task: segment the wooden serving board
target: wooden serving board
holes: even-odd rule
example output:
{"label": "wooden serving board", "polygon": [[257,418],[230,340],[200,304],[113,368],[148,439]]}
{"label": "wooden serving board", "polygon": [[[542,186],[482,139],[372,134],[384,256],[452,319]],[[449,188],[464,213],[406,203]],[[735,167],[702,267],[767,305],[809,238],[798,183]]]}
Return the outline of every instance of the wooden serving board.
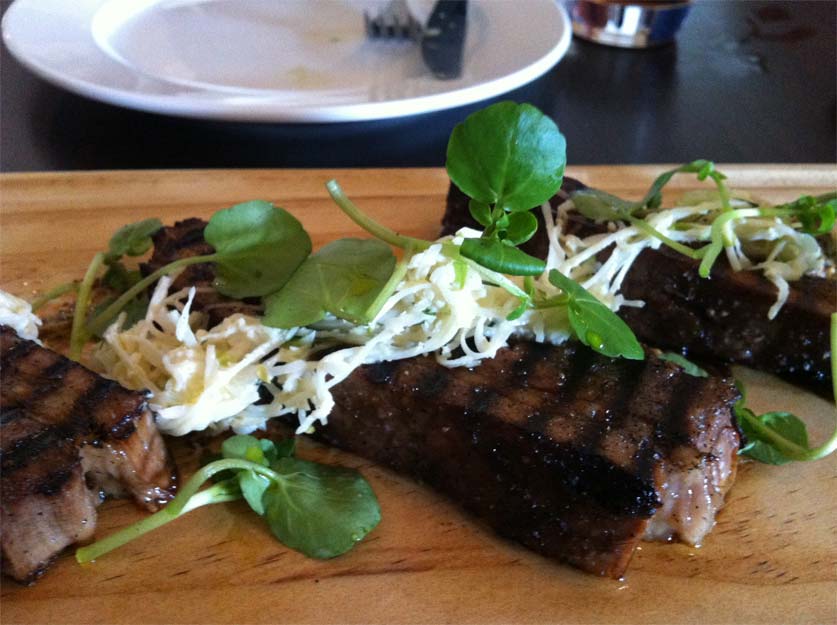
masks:
{"label": "wooden serving board", "polygon": [[[623,582],[596,578],[555,563],[501,539],[425,487],[352,456],[306,444],[302,453],[361,468],[380,498],[384,520],[371,535],[348,555],[329,561],[312,561],[274,541],[261,520],[236,503],[201,509],[83,568],[68,554],[61,557],[35,587],[24,588],[4,578],[0,606],[3,623],[216,623],[227,622],[362,623],[472,622],[487,623],[723,623],[834,623],[837,619],[837,539],[837,455],[814,463],[775,467],[745,463],[714,531],[701,549],[675,544],[644,544],[636,554]],[[448,181],[442,169],[413,170],[100,172],[77,174],[18,174],[0,176],[0,286],[27,298],[42,289],[81,275],[90,259],[119,225],[155,215],[167,223],[190,216],[209,217],[215,210],[247,199],[271,199],[300,217],[318,245],[333,238],[360,232],[331,202],[322,184],[335,176],[359,206],[376,219],[407,234],[431,238],[437,233]],[[723,167],[734,187],[745,188],[776,201],[837,188],[837,169],[832,166],[744,166]],[[770,377],[742,369],[736,372],[748,381],[754,410],[789,409],[807,418],[813,441],[820,441],[832,430],[835,413],[834,405]],[[638,198],[664,166],[572,168],[567,172],[591,185],[628,197]],[[130,502],[112,500],[101,507],[97,535],[104,536],[142,516]],[[186,473],[194,462],[189,447],[181,442],[174,445]],[[680,191],[699,186],[692,178],[680,177],[671,186]]]}

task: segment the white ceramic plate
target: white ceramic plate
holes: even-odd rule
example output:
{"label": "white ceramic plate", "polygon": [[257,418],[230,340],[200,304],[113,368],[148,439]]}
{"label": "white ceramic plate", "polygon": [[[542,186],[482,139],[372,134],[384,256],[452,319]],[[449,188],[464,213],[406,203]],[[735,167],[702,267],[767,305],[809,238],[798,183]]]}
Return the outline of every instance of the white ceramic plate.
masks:
{"label": "white ceramic plate", "polygon": [[[435,80],[423,64],[418,43],[366,40],[362,11],[379,9],[387,0],[17,0],[7,11],[2,22],[3,41],[16,58],[44,79],[78,94],[117,105],[165,114],[232,120],[299,122],[335,122],[388,118],[433,111],[478,101],[512,90],[542,75],[564,55],[572,38],[569,17],[556,0],[470,0],[463,75],[455,80]],[[417,13],[429,7],[425,0],[410,0]]]}

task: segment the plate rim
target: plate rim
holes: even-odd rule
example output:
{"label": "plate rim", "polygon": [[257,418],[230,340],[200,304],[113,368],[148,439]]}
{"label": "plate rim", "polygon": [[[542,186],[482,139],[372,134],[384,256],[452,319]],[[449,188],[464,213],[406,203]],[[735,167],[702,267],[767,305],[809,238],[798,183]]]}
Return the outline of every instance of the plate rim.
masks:
{"label": "plate rim", "polygon": [[[564,6],[554,0],[542,0],[542,6],[554,9],[560,25],[560,33],[549,51],[536,60],[515,71],[474,84],[438,93],[376,101],[367,101],[309,106],[285,105],[278,101],[278,94],[254,98],[252,92],[247,97],[247,106],[225,103],[225,98],[186,97],[182,95],[152,94],[120,87],[111,87],[99,81],[70,76],[53,66],[29,55],[19,43],[19,33],[13,33],[11,27],[19,12],[30,8],[30,0],[14,0],[3,16],[1,25],[3,43],[14,58],[30,71],[48,83],[80,96],[124,108],[145,112],[180,117],[236,122],[323,123],[357,122],[398,118],[444,110],[475,103],[512,91],[542,76],[566,55],[572,39],[571,19]],[[73,8],[82,11],[84,4],[80,2]],[[196,91],[196,93],[215,93],[211,91]]]}

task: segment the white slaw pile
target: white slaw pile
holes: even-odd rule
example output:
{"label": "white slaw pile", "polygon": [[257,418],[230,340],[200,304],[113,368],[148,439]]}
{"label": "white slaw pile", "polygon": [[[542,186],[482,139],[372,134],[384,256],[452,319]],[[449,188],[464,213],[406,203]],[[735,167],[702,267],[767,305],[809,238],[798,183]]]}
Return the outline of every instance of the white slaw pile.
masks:
{"label": "white slaw pile", "polygon": [[[513,337],[522,336],[559,345],[571,335],[564,308],[528,309],[513,321],[506,318],[521,304],[518,298],[499,286],[485,283],[473,269],[458,277],[454,261],[443,253],[442,239],[424,251],[411,256],[403,279],[375,319],[369,325],[357,326],[331,316],[310,327],[278,329],[265,326],[255,317],[235,313],[213,328],[204,328],[204,314],[190,311],[196,288],[169,293],[172,277],[159,280],[145,318],[127,330],[122,316],[108,329],[95,355],[104,372],[130,388],[149,389],[160,429],[175,436],[206,429],[248,433],[264,428],[268,419],[283,415],[296,415],[299,433],[310,431],[317,423],[325,424],[334,405],[331,390],[361,365],[431,354],[444,366],[476,366],[483,358],[490,358]],[[547,202],[541,207],[550,244],[546,270],[536,283],[546,297],[560,293],[546,278],[551,268],[575,279],[614,311],[623,306],[642,306],[644,302],[625,300],[619,289],[634,261],[645,248],[658,249],[662,242],[630,225],[610,224],[607,232],[582,238],[564,232],[565,219],[575,209],[571,200],[559,207],[556,218]],[[775,218],[760,217],[756,209],[729,224],[725,253],[735,270],[759,270],[777,286],[777,300],[768,314],[773,319],[787,299],[788,283],[806,274],[823,275],[827,260],[815,239]],[[709,240],[712,214],[722,209],[718,199],[651,212],[645,220],[663,234],[685,244]],[[450,241],[456,244],[481,232],[463,228]],[[734,210],[752,206],[743,199],[732,200]],[[607,248],[613,250],[603,263],[596,256]]]}
{"label": "white slaw pile", "polygon": [[42,322],[32,311],[31,305],[26,301],[4,291],[0,290],[0,325],[5,325],[11,327],[22,338],[38,342],[39,327]]}
{"label": "white slaw pile", "polygon": [[[325,424],[334,404],[330,390],[361,365],[434,353],[444,366],[476,366],[481,359],[493,357],[513,335],[528,335],[540,341],[561,343],[570,335],[562,309],[529,310],[513,321],[506,318],[519,304],[519,300],[501,287],[485,284],[473,270],[458,285],[452,260],[443,254],[441,242],[409,258],[406,275],[371,324],[359,327],[329,315],[315,326],[283,330],[265,326],[255,317],[235,313],[213,328],[201,329],[201,314],[190,312],[195,288],[169,293],[172,277],[159,280],[144,319],[124,330],[124,316],[108,328],[96,356],[104,372],[130,388],[145,388],[151,392],[151,405],[158,413],[158,426],[166,433],[179,436],[191,431],[231,429],[237,433],[249,433],[265,426],[267,419],[293,413],[299,420],[298,432],[305,432],[318,422]],[[271,399],[260,403],[259,386]],[[465,236],[478,236],[477,231],[465,231]],[[323,350],[342,346],[323,355]]]}
{"label": "white slaw pile", "polygon": [[[743,218],[727,222],[724,231],[726,258],[734,271],[751,270],[759,271],[777,287],[777,299],[768,312],[768,319],[774,319],[786,302],[789,292],[789,282],[799,280],[804,275],[824,277],[829,262],[814,236],[803,232],[776,217],[763,217],[750,201],[747,195],[739,192],[730,202],[731,208],[739,212]],[[571,199],[558,207],[557,218],[553,219],[548,203],[542,207],[550,243],[548,264],[574,279],[615,311],[622,306],[642,306],[644,302],[625,300],[619,293],[624,279],[639,254],[646,249],[659,249],[664,243],[631,225],[610,223],[608,233],[581,238],[564,232],[563,223],[575,209]],[[713,218],[723,209],[720,199],[701,193],[694,193],[690,196],[702,201],[651,212],[644,218],[647,223],[670,239],[684,244],[709,242]],[[595,260],[596,254],[611,248],[612,252],[603,264]]]}

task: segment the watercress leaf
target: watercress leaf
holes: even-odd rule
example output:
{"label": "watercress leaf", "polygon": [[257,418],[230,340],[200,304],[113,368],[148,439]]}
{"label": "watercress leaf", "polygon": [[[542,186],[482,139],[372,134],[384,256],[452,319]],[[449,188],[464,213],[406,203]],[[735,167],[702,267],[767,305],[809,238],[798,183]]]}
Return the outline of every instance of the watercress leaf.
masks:
{"label": "watercress leaf", "polygon": [[258,463],[268,466],[260,439],[250,435],[234,435],[224,440],[221,447],[221,453],[224,458],[236,458]]}
{"label": "watercress leaf", "polygon": [[249,201],[218,212],[210,219],[204,233],[205,239],[215,249],[216,275],[215,286],[222,294],[236,298],[267,295],[281,288],[311,252],[311,240],[299,221],[283,209],[264,201]]}
{"label": "watercress leaf", "polygon": [[258,440],[265,463],[268,466],[278,458],[277,448],[275,443],[269,439],[265,438]]}
{"label": "watercress leaf", "polygon": [[448,143],[446,166],[451,180],[468,196],[484,203],[495,204],[508,211],[527,211],[549,199],[561,185],[566,159],[566,142],[554,122],[533,106],[506,101],[494,104],[471,115],[463,122],[455,127]]}
{"label": "watercress leaf", "polygon": [[295,453],[296,443],[296,437],[289,437],[289,438],[281,440],[275,443],[271,443],[270,449],[266,449],[265,442],[268,439],[262,439],[262,446],[266,458],[271,467],[278,459],[286,457],[293,457]]}
{"label": "watercress leaf", "polygon": [[283,288],[265,299],[266,308],[263,323],[271,327],[288,328],[312,324],[322,319],[327,312],[359,324],[370,322],[368,311],[393,272],[396,260],[389,246],[378,239],[342,239],[330,243],[306,260]]}
{"label": "watercress leaf", "polygon": [[646,200],[645,204],[645,208],[652,210],[658,209],[662,204],[662,193],[657,193]]}
{"label": "watercress leaf", "polygon": [[714,165],[711,161],[707,161],[703,159],[699,159],[701,160],[694,161],[690,166],[698,168],[697,176],[699,180],[704,181],[714,170]]}
{"label": "watercress leaf", "polygon": [[662,202],[662,189],[671,179],[675,174],[681,172],[681,167],[665,172],[656,178],[651,187],[642,200],[636,203],[633,210],[635,211],[645,207],[652,208],[658,208]]}
{"label": "watercress leaf", "polygon": [[147,292],[143,292],[128,303],[122,311],[125,315],[125,319],[123,325],[123,330],[131,328],[139,321],[145,318],[149,303],[149,296]]}
{"label": "watercress leaf", "polygon": [[803,227],[803,232],[815,235],[827,234],[833,230],[835,225],[835,217],[837,213],[837,199],[833,199],[827,202],[817,202],[813,197],[807,196],[809,201],[802,203],[799,207],[798,218]]}
{"label": "watercress leaf", "polygon": [[545,268],[545,262],[509,245],[504,244],[501,240],[481,238],[477,239],[466,239],[459,248],[462,256],[470,259],[491,270],[511,275],[529,275],[536,276],[542,274]]}
{"label": "watercress leaf", "polygon": [[571,197],[574,205],[581,214],[590,219],[597,220],[619,220],[630,214],[636,207],[635,203],[629,202],[609,193],[593,189],[583,189],[573,193]]}
{"label": "watercress leaf", "polygon": [[[233,458],[242,459],[268,466],[271,460],[271,455],[275,461],[275,447],[271,441],[254,437],[249,435],[236,435],[226,439],[222,444],[221,450],[223,458]],[[264,492],[270,485],[270,479],[250,470],[238,470],[237,475],[240,489],[243,496],[253,510],[260,515],[264,515],[264,509],[262,501]]]}
{"label": "watercress leaf", "polygon": [[757,420],[764,426],[772,430],[786,439],[804,448],[808,448],[808,441],[807,430],[804,422],[794,415],[786,412],[769,412],[756,417],[751,410],[740,406],[740,402],[736,406],[735,412],[738,422],[748,442],[739,452],[761,462],[776,465],[785,464],[792,461],[773,445],[769,438],[763,436],[761,432],[752,426],[750,419]]}
{"label": "watercress leaf", "polygon": [[478,223],[484,227],[486,227],[490,225],[492,221],[491,212],[491,208],[489,204],[474,199],[470,199],[469,204],[469,211],[471,215]]}
{"label": "watercress leaf", "polygon": [[568,305],[568,316],[574,331],[579,339],[594,350],[610,357],[622,357],[627,359],[642,360],[644,356],[644,351],[626,324],[607,307],[597,301],[571,299]]}
{"label": "watercress leaf", "polygon": [[242,470],[238,472],[238,482],[241,494],[253,511],[262,516],[265,514],[265,510],[263,501],[265,492],[271,486],[271,480],[267,477],[249,470]]}
{"label": "watercress leaf", "polygon": [[140,256],[149,250],[153,243],[151,238],[162,226],[160,219],[150,218],[131,224],[126,225],[117,230],[110,239],[108,252],[106,253],[105,262],[109,264],[126,255],[131,256]]}
{"label": "watercress leaf", "polygon": [[[115,261],[108,265],[108,269],[102,277],[102,284],[120,293],[125,292],[141,280],[142,276],[139,270],[128,270],[121,262]],[[143,291],[124,306],[122,311],[126,316],[122,327],[127,330],[145,317],[149,302],[149,296],[147,291]],[[91,318],[94,318],[108,307],[116,298],[112,298],[104,301],[94,308]],[[93,334],[101,338],[104,332]]]}
{"label": "watercress leaf", "polygon": [[709,374],[702,368],[680,354],[673,352],[663,352],[658,357],[662,360],[668,361],[678,365],[685,370],[686,373],[694,377],[709,377]]}
{"label": "watercress leaf", "polygon": [[563,290],[568,297],[568,315],[571,326],[578,339],[596,351],[610,357],[620,357],[639,360],[644,359],[644,351],[631,330],[624,321],[579,284],[555,270],[549,272],[549,281],[555,286]]}
{"label": "watercress leaf", "polygon": [[273,534],[284,544],[310,557],[323,559],[337,556],[349,550],[379,523],[381,516],[378,501],[370,485],[356,470],[318,464],[294,458],[283,458],[276,463],[275,469],[281,476],[281,480],[267,488],[263,498],[267,521]]}
{"label": "watercress leaf", "polygon": [[108,265],[107,270],[100,280],[103,285],[121,293],[127,290],[143,278],[139,270],[128,270],[121,262],[115,261]]}
{"label": "watercress leaf", "polygon": [[[124,321],[122,327],[127,330],[134,326],[139,321],[145,318],[149,302],[149,297],[147,292],[143,292],[127,303],[122,310],[125,315]],[[93,308],[90,317],[94,318],[108,307],[111,303],[115,301],[115,298],[108,298]],[[93,336],[103,339],[105,328],[101,332],[97,331],[92,332]]]}
{"label": "watercress leaf", "polygon": [[779,411],[765,413],[759,417],[762,423],[780,434],[785,438],[798,445],[807,448],[809,444],[807,430],[805,423],[795,415],[791,413]]}
{"label": "watercress leaf", "polygon": [[634,210],[645,208],[658,208],[662,200],[662,189],[677,173],[693,173],[697,174],[698,179],[702,181],[709,177],[719,183],[727,177],[723,174],[715,169],[714,162],[703,159],[699,159],[667,171],[657,177],[643,199],[634,204]]}
{"label": "watercress leaf", "polygon": [[508,216],[509,222],[505,234],[504,240],[514,245],[519,245],[531,239],[538,227],[538,222],[535,216],[529,211],[524,213],[513,213]]}

